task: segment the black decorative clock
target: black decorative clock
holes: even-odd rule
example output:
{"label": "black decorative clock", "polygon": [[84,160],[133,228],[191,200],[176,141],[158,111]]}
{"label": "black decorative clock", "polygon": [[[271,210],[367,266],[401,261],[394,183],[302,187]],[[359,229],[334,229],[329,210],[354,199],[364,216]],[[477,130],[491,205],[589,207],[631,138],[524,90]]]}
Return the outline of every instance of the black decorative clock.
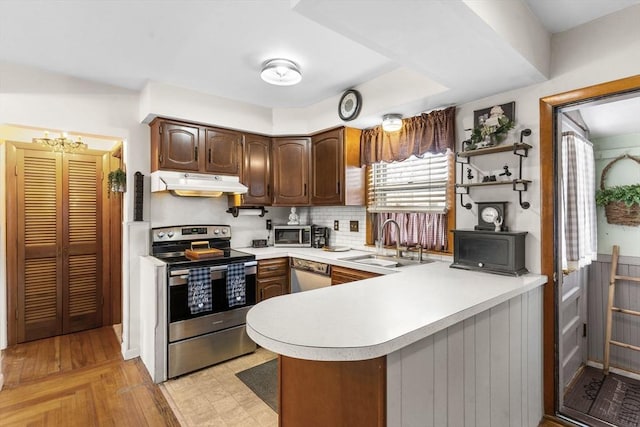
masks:
{"label": "black decorative clock", "polygon": [[338,107],[338,113],[340,118],[345,121],[349,121],[355,119],[358,115],[361,109],[362,99],[360,94],[357,90],[349,89],[343,93],[340,99]]}
{"label": "black decorative clock", "polygon": [[499,231],[508,231],[508,227],[506,225],[506,206],[507,202],[477,202],[478,212],[478,223],[474,228],[476,230]]}

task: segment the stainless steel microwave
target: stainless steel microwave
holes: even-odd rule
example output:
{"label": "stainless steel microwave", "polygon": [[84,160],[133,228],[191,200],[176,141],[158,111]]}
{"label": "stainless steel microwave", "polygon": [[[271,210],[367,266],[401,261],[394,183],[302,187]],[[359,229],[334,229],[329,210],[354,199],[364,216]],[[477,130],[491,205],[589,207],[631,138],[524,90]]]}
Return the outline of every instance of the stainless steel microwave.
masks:
{"label": "stainless steel microwave", "polygon": [[312,225],[273,225],[274,241],[274,246],[279,247],[311,247],[312,243]]}
{"label": "stainless steel microwave", "polygon": [[483,271],[497,274],[518,276],[528,272],[525,266],[525,239],[527,232],[503,232],[468,230],[453,230],[454,236],[454,261],[450,267],[470,270]]}

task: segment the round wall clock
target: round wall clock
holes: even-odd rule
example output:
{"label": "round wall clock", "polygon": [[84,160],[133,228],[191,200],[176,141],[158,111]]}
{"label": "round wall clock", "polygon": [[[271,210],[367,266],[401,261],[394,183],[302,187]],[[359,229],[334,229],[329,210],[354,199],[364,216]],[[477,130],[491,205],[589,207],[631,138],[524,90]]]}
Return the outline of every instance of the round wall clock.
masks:
{"label": "round wall clock", "polygon": [[360,111],[361,107],[362,101],[360,93],[357,90],[351,89],[346,91],[345,91],[340,99],[338,107],[338,113],[340,118],[345,121],[349,121],[355,119],[358,115]]}
{"label": "round wall clock", "polygon": [[477,230],[495,231],[496,227],[495,221],[499,221],[500,231],[508,231],[505,218],[506,212],[506,202],[477,202],[478,210],[478,223],[474,228]]}

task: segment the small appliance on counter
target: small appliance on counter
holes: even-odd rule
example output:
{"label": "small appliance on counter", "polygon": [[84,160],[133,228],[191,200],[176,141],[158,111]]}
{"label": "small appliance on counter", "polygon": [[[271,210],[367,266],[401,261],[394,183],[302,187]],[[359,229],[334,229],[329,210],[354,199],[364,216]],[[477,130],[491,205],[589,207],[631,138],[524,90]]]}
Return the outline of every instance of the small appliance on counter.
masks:
{"label": "small appliance on counter", "polygon": [[268,246],[267,243],[267,239],[253,239],[252,242],[251,247],[254,248],[265,248]]}
{"label": "small appliance on counter", "polygon": [[312,225],[273,225],[274,245],[276,247],[312,247]]}
{"label": "small appliance on counter", "polygon": [[317,248],[322,248],[329,245],[330,230],[329,227],[325,227],[313,225],[312,228],[312,247]]}

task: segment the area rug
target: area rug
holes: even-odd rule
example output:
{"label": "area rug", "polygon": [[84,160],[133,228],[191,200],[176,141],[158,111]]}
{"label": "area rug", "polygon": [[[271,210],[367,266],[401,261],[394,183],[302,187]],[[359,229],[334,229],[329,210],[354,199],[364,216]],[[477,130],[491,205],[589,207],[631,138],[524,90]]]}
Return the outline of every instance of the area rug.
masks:
{"label": "area rug", "polygon": [[259,397],[277,413],[278,411],[278,382],[277,377],[278,369],[277,358],[238,373],[235,375],[245,384]]}
{"label": "area rug", "polygon": [[567,407],[620,427],[640,427],[640,381],[611,373],[605,377],[600,369],[586,367],[565,396],[564,403]]}

